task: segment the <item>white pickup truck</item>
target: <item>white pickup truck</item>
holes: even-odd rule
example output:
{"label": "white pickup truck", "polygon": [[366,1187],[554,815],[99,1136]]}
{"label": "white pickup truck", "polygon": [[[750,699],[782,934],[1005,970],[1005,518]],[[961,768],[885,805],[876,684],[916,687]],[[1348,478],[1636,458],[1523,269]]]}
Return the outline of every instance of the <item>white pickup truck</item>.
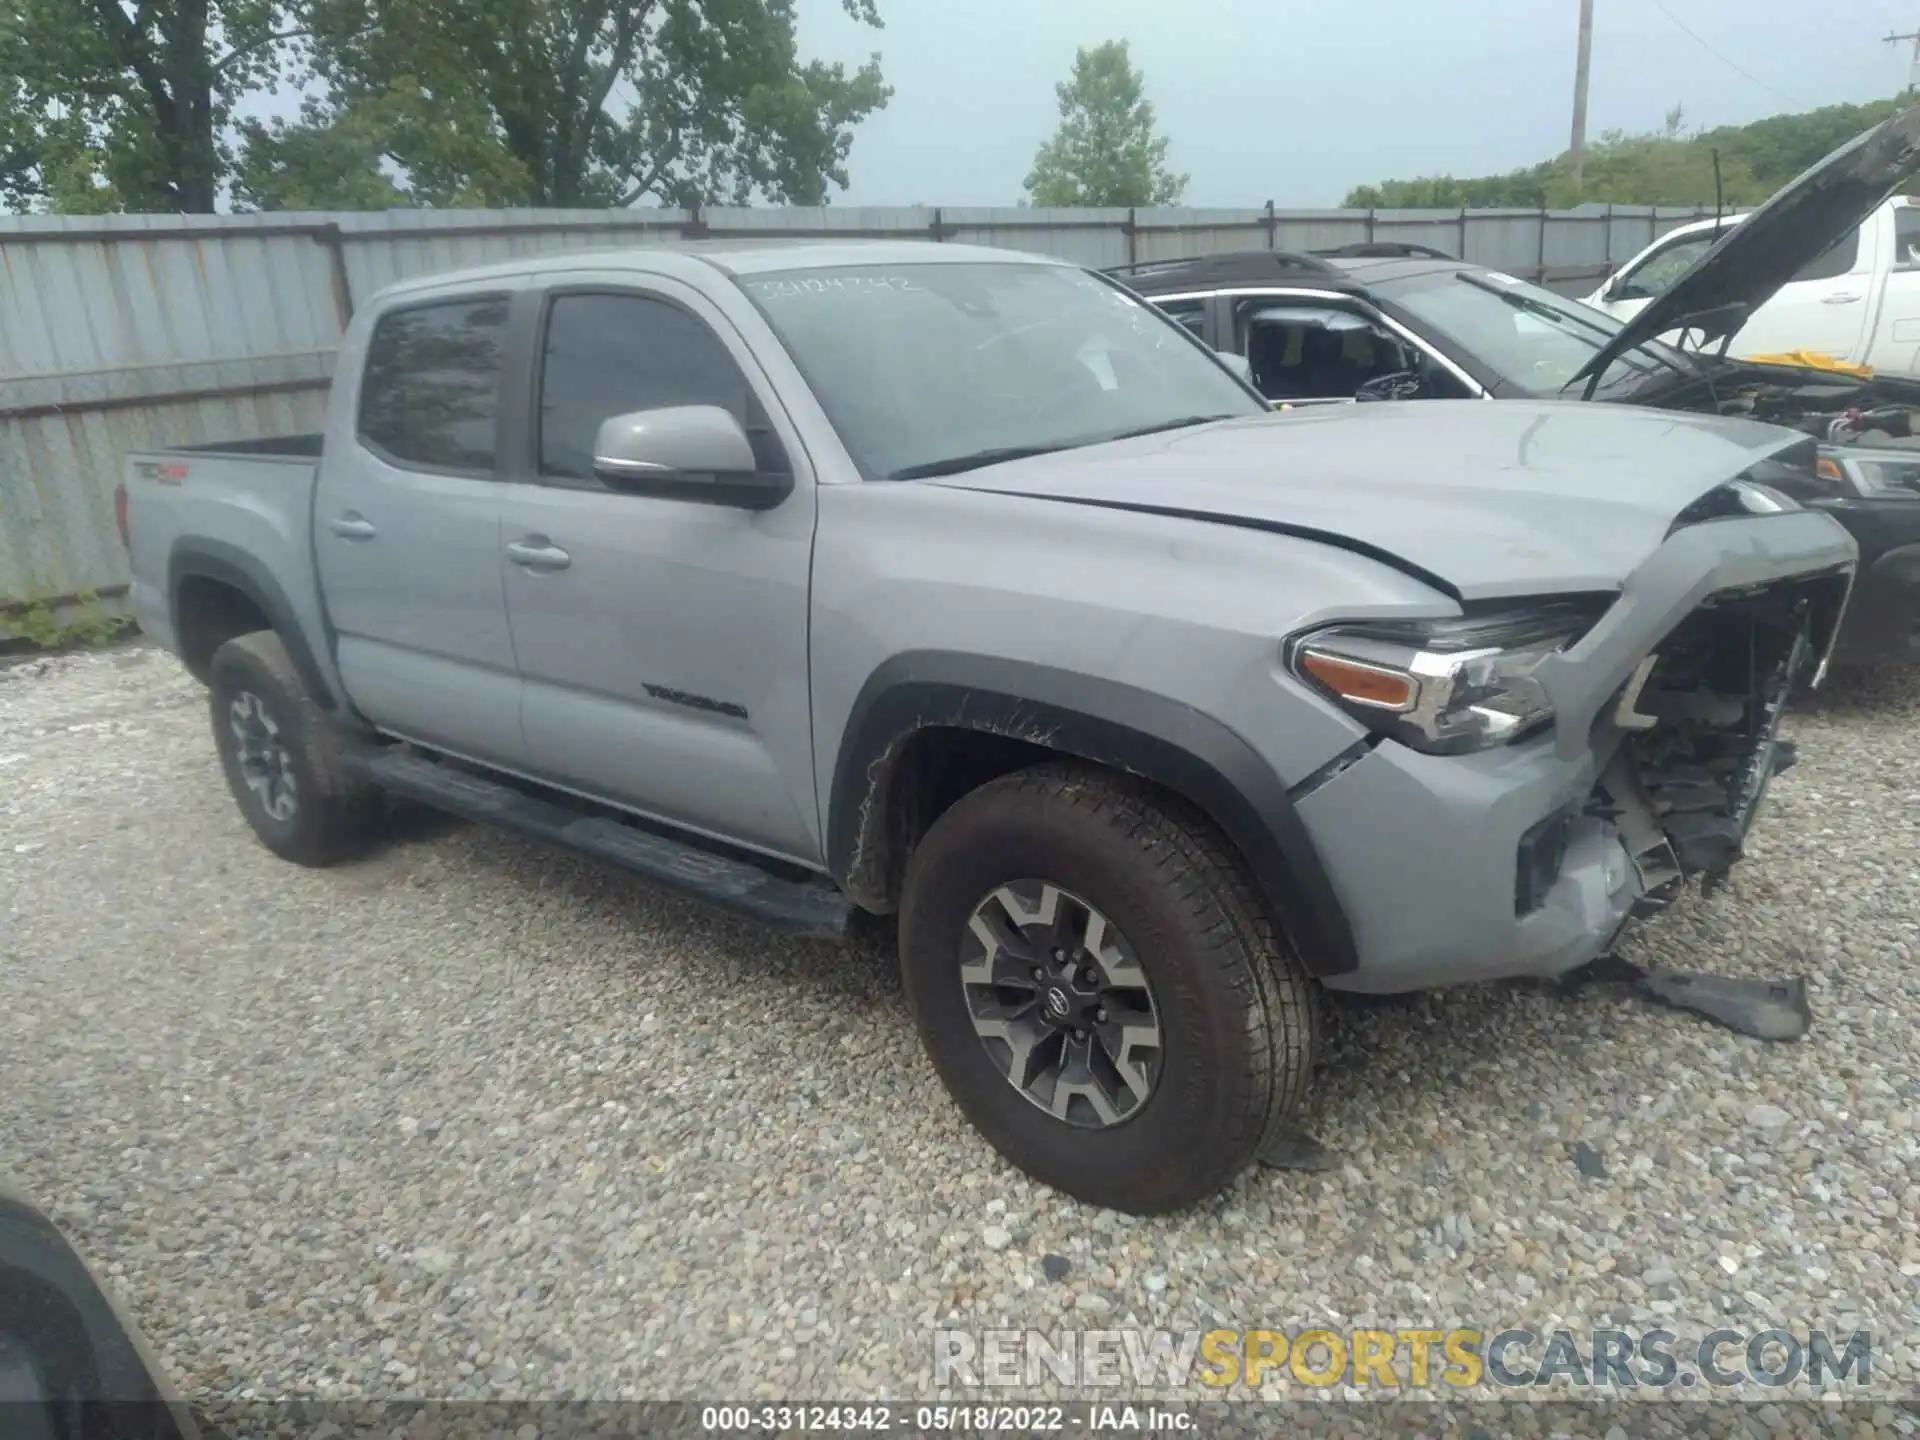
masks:
{"label": "white pickup truck", "polygon": [[[1748,358],[1804,352],[1881,373],[1920,374],[1920,204],[1905,195],[1889,200],[1809,263],[1745,320],[1729,353]],[[1726,234],[1748,218],[1743,214],[1684,225],[1656,239],[1584,301],[1625,322],[1667,291]],[[1692,337],[1676,330],[1661,338],[1680,345]]]}

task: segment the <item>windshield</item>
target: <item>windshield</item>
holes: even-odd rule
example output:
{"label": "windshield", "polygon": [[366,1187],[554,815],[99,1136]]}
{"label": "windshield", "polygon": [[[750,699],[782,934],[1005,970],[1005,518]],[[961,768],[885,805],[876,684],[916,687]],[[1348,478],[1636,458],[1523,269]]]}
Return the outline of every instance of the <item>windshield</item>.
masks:
{"label": "windshield", "polygon": [[[1622,328],[1621,322],[1580,302],[1517,279],[1490,271],[1448,270],[1377,285],[1376,294],[1391,308],[1405,312],[1405,318],[1478,360],[1514,393],[1543,398],[1559,397],[1583,366]],[[1625,393],[1651,373],[1694,373],[1695,363],[1671,347],[1656,341],[1631,349],[1607,368],[1598,390]]]}
{"label": "windshield", "polygon": [[1015,263],[928,262],[811,269],[744,276],[740,282],[786,345],[854,459],[869,477],[902,478],[947,473],[1022,455],[1065,449],[1210,419],[1267,414],[1266,407],[1179,325],[1103,280],[1074,268]]}

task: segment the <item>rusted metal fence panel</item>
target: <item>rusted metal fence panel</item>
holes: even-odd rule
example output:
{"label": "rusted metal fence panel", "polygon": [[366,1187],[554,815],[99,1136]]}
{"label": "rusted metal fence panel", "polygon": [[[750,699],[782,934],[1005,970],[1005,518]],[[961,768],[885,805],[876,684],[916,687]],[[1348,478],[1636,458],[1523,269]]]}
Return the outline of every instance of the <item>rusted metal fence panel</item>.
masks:
{"label": "rusted metal fence panel", "polygon": [[1270,204],[1254,209],[1106,209],[903,207],[588,211],[412,211],[204,216],[0,217],[0,632],[26,606],[94,595],[112,604],[129,580],[113,517],[111,494],[126,450],[319,429],[335,351],[356,306],[386,284],[427,274],[536,254],[719,239],[738,243],[801,238],[902,238],[979,244],[1052,255],[1097,267],[1255,247],[1308,250],[1366,241],[1414,241],[1580,294],[1655,236],[1704,212],[1592,206],[1579,211],[1278,211]]}

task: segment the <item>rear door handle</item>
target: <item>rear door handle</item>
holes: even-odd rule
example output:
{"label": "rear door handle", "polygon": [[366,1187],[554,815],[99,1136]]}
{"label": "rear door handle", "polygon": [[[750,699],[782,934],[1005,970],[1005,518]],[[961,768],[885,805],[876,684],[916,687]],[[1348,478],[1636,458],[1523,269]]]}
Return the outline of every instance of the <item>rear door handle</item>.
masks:
{"label": "rear door handle", "polygon": [[567,569],[571,562],[569,554],[542,536],[532,536],[506,545],[507,556],[525,569],[540,572],[550,572]]}
{"label": "rear door handle", "polygon": [[1843,292],[1826,295],[1823,299],[1822,303],[1830,305],[1837,305],[1855,303],[1865,298],[1861,293],[1853,292]]}
{"label": "rear door handle", "polygon": [[376,527],[355,512],[349,511],[329,521],[329,528],[335,535],[350,540],[367,540],[375,537],[377,533]]}

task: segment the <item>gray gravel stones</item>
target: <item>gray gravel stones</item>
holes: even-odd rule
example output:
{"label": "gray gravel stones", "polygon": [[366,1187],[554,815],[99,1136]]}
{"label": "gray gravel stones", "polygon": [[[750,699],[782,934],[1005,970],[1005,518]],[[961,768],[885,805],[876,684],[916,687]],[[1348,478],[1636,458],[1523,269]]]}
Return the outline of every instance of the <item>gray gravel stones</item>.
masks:
{"label": "gray gravel stones", "polygon": [[[1790,722],[1803,762],[1778,782],[1747,863],[1722,895],[1686,901],[1630,942],[1634,961],[1749,975],[1808,974],[1817,1023],[1800,1043],[1767,1045],[1596,988],[1568,1000],[1521,988],[1477,988],[1378,1005],[1334,1004],[1326,1065],[1304,1125],[1332,1154],[1324,1174],[1256,1168],[1199,1212],[1153,1223],[1092,1211],[1028,1183],[984,1148],[948,1102],[912,1036],[895,975],[870,957],[776,939],[599,867],[481,828],[414,820],[369,860],[319,873],[281,864],[254,843],[221,784],[199,691],[168,657],[140,647],[0,669],[0,1047],[9,1075],[0,1167],[49,1206],[122,1295],[189,1396],[216,1405],[269,1397],[898,1398],[930,1393],[933,1328],[1436,1326],[1872,1327],[1877,1391],[1911,1393],[1920,1367],[1920,1030],[1920,679],[1897,672],[1838,678],[1817,707]],[[1599,1413],[1537,1433],[1684,1433]],[[1897,1405],[1861,1420],[1877,1434],[1910,1433],[1912,1416]],[[1568,1158],[1577,1142],[1604,1156],[1606,1175],[1588,1178]]]}

